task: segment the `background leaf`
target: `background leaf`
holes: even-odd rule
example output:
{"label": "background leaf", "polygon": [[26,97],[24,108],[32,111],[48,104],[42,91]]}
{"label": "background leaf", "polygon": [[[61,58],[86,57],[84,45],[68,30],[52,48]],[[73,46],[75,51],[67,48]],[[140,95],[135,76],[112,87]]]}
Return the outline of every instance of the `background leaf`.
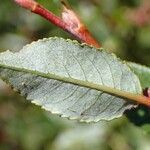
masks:
{"label": "background leaf", "polygon": [[128,64],[130,67],[135,73],[137,75],[139,79],[143,89],[149,87],[150,87],[150,68],[147,67],[139,64],[129,62]]}
{"label": "background leaf", "polygon": [[[34,42],[31,44],[25,47],[18,53],[13,53],[9,51],[0,54],[0,76],[5,79],[16,89],[20,91],[21,95],[26,96],[26,98],[48,110],[52,112],[71,119],[77,119],[81,121],[91,122],[92,121],[96,122],[102,119],[109,120],[115,118],[120,117],[126,109],[133,107],[133,104],[119,97],[113,96],[107,93],[93,89],[92,84],[95,86],[103,85],[101,87],[105,86],[133,93],[141,93],[141,89],[139,81],[137,77],[130,70],[127,65],[123,63],[118,59],[114,55],[110,54],[103,50],[98,50],[94,48],[87,46],[80,46],[77,42],[67,41],[63,39],[57,38],[52,38],[48,39],[40,40],[38,42]],[[86,83],[87,87],[82,87],[85,86],[81,83]]]}

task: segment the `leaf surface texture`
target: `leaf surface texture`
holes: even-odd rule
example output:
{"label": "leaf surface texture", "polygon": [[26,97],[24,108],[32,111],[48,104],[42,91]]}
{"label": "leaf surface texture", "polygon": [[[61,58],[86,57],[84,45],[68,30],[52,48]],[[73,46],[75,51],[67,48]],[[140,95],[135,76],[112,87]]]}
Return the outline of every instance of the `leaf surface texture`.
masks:
{"label": "leaf surface texture", "polygon": [[136,94],[140,94],[142,90],[141,89],[140,83],[136,75],[132,72],[128,66],[114,55],[107,52],[102,49],[96,49],[85,45],[81,45],[74,41],[62,39],[63,38],[50,38],[46,39],[40,40],[24,47],[20,52],[14,53],[7,51],[0,54],[0,75],[2,79],[9,83],[12,87],[18,91],[29,100],[47,110],[53,113],[72,119],[89,122],[96,122],[103,119],[106,120],[110,120],[121,116],[126,109],[129,109],[135,105],[125,99],[111,93],[111,88]]}

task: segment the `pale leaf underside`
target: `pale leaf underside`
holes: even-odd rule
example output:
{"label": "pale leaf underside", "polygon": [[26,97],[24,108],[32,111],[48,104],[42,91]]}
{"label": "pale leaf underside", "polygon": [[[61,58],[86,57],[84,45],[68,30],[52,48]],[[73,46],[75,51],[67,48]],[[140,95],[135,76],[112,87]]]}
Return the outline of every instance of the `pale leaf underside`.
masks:
{"label": "pale leaf underside", "polygon": [[[103,50],[98,50],[91,47],[80,45],[76,42],[59,38],[50,38],[48,39],[43,39],[26,46],[18,53],[13,53],[9,51],[0,54],[0,77],[10,84],[24,96],[29,100],[41,106],[45,109],[53,113],[72,119],[89,122],[96,122],[103,119],[108,120],[115,118],[120,117],[126,109],[129,109],[135,105],[125,99],[109,94],[109,90],[97,90],[94,88],[90,88],[91,84],[103,87],[104,86],[136,94],[141,94],[141,87],[138,79],[125,63],[124,63],[113,55]],[[86,83],[88,86],[84,87],[82,83]]]}

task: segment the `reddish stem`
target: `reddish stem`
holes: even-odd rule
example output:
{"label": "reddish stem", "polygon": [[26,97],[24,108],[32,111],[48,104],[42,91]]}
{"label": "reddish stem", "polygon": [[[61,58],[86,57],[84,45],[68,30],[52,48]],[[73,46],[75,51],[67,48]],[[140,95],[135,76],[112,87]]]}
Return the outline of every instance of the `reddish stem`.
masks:
{"label": "reddish stem", "polygon": [[[75,28],[66,22],[66,21],[55,15],[51,12],[46,9],[41,5],[33,0],[15,0],[16,3],[23,7],[32,11],[32,12],[40,15],[52,23],[66,31],[70,33],[74,36],[81,41],[93,46],[97,48],[101,47],[100,46],[100,45],[93,37],[85,26],[78,20],[79,22],[77,23],[79,23],[77,28]],[[71,9],[70,12],[71,10],[74,14],[72,15],[76,15],[75,14]],[[67,16],[72,17],[70,14]],[[67,9],[66,7],[65,9]]]}

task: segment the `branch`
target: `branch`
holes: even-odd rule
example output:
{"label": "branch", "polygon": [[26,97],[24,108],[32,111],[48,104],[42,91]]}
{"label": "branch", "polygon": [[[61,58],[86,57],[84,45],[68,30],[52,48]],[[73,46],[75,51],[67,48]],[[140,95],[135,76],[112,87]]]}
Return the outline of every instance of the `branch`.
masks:
{"label": "branch", "polygon": [[75,12],[68,7],[67,6],[65,2],[63,0],[62,3],[63,7],[62,18],[59,17],[53,14],[53,13],[46,9],[41,5],[33,0],[14,0],[16,3],[25,8],[32,11],[34,13],[38,14],[46,19],[55,25],[61,28],[74,36],[74,37],[80,41],[84,42],[97,48],[101,47],[99,43],[93,38],[91,34],[86,27],[80,20],[79,18],[75,13]]}

